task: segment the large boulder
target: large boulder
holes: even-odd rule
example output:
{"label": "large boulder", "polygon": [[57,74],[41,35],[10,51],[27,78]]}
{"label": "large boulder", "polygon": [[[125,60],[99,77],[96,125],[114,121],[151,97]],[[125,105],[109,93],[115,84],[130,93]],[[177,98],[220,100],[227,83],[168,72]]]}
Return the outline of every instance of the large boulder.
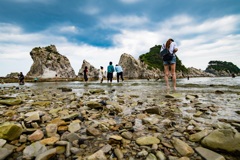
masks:
{"label": "large boulder", "polygon": [[213,131],[201,141],[201,144],[207,148],[209,148],[215,150],[221,150],[229,152],[240,152],[240,133],[235,130],[231,129],[218,129]]}
{"label": "large boulder", "polygon": [[54,45],[49,45],[51,46],[43,47],[35,47],[30,53],[31,57],[33,60],[34,61],[29,72],[27,74],[28,77],[51,78],[54,78],[55,76],[63,78],[73,78],[76,76],[74,71],[67,57],[64,56],[59,53]]}
{"label": "large boulder", "polygon": [[161,75],[161,71],[158,69],[153,69],[153,68],[150,70],[147,65],[139,60],[137,60],[132,56],[129,54],[125,53],[123,54],[122,54],[119,61],[119,65],[122,66],[123,70],[123,74],[125,78],[126,77],[130,79],[141,78],[157,78]]}

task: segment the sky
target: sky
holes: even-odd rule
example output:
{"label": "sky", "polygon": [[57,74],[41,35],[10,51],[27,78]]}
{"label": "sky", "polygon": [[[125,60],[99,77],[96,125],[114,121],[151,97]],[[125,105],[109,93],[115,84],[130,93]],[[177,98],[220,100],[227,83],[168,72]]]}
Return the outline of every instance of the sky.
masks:
{"label": "sky", "polygon": [[178,48],[177,55],[185,66],[205,70],[210,60],[217,60],[231,62],[240,68],[240,5],[240,0],[0,0],[0,76],[5,76],[12,72],[23,72],[24,75],[29,71],[33,62],[30,55],[31,50],[35,47],[45,47],[51,45],[55,45],[59,53],[68,58],[77,75],[84,59],[97,68],[101,66],[106,67],[111,60],[115,64],[119,63],[120,56],[124,53],[131,54],[136,60],[141,55],[147,53],[151,47],[165,43],[167,39],[173,38],[177,44]]}

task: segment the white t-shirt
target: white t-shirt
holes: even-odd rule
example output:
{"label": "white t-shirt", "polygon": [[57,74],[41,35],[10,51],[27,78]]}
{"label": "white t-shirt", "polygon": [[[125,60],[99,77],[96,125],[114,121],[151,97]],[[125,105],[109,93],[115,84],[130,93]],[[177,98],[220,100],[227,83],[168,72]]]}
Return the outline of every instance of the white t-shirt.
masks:
{"label": "white t-shirt", "polygon": [[[177,44],[175,42],[171,42],[169,50],[170,53],[173,53],[174,49],[177,48]],[[164,48],[165,50],[165,44],[163,44],[161,48],[161,52]]]}
{"label": "white t-shirt", "polygon": [[104,70],[102,69],[100,69],[99,76],[99,77],[101,80],[104,76]]}

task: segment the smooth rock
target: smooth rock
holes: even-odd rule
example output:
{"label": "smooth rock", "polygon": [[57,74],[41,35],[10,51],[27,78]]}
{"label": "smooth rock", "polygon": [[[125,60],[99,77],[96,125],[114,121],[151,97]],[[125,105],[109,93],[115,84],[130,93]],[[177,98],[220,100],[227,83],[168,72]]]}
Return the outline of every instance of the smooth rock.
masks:
{"label": "smooth rock", "polygon": [[199,147],[195,148],[196,152],[202,156],[205,160],[225,160],[225,158],[221,155],[208,149],[202,147]]}

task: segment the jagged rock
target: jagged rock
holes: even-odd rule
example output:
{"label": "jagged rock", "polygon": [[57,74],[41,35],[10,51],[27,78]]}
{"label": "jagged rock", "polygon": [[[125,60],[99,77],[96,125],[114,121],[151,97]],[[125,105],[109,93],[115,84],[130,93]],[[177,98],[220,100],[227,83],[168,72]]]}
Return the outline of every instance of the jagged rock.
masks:
{"label": "jagged rock", "polygon": [[161,73],[159,69],[153,69],[151,70],[147,69],[147,65],[140,61],[135,59],[134,57],[129,54],[125,53],[123,54],[122,54],[119,61],[119,65],[122,66],[123,70],[124,77],[131,78],[129,79],[140,78],[146,78],[150,77],[154,78],[159,77],[159,76]]}
{"label": "jagged rock", "polygon": [[64,56],[59,53],[54,45],[49,45],[51,46],[43,47],[35,47],[30,53],[31,56],[34,62],[33,63],[30,70],[27,74],[27,77],[31,77],[50,78],[54,78],[57,74],[57,77],[66,78],[73,78],[76,76],[74,71],[72,67],[71,66],[70,62],[67,57]]}
{"label": "jagged rock", "polygon": [[[88,67],[88,78],[98,78],[99,76],[99,70],[97,69],[88,62],[85,60],[84,59],[81,67],[81,68],[78,73],[78,76],[81,76],[79,77],[83,76],[83,72],[86,66]],[[100,69],[100,66],[99,67]]]}

